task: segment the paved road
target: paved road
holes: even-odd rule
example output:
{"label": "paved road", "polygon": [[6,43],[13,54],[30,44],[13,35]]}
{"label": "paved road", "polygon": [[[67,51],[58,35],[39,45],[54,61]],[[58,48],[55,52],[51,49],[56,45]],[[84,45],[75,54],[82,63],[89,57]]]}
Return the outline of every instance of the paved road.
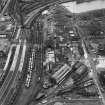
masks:
{"label": "paved road", "polygon": [[78,30],[78,34],[80,35],[82,43],[82,46],[86,55],[86,58],[85,58],[88,62],[90,65],[93,72],[93,79],[96,86],[98,90],[100,96],[99,97],[99,98],[103,105],[105,105],[105,97],[101,90],[101,89],[97,75],[97,72],[96,67],[94,63],[93,59],[89,53],[88,55],[86,48],[85,39],[82,34],[82,30],[77,26],[76,27]]}

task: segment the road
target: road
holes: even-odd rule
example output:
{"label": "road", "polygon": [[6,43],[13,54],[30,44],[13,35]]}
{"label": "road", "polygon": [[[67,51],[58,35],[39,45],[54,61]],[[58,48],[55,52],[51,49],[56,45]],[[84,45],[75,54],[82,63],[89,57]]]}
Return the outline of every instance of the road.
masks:
{"label": "road", "polygon": [[103,105],[105,105],[105,98],[101,90],[101,89],[97,75],[97,72],[96,67],[94,63],[93,59],[90,54],[89,55],[86,49],[85,39],[82,34],[82,30],[77,26],[76,27],[78,31],[78,35],[79,34],[82,42],[82,46],[86,55],[86,58],[85,58],[90,65],[93,73],[93,79],[96,86],[98,90],[100,96],[99,97],[99,98]]}

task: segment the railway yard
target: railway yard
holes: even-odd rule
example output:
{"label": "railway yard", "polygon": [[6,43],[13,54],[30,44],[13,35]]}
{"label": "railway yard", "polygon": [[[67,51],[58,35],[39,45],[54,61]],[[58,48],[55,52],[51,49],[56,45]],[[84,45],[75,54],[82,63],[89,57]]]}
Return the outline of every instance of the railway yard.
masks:
{"label": "railway yard", "polygon": [[[73,13],[63,6],[62,4],[69,1],[67,0],[43,0],[45,1],[37,0],[38,1],[30,0],[1,0],[0,3],[0,105],[105,105],[105,9],[96,10],[83,13]],[[82,0],[80,0],[76,3],[82,3]]]}

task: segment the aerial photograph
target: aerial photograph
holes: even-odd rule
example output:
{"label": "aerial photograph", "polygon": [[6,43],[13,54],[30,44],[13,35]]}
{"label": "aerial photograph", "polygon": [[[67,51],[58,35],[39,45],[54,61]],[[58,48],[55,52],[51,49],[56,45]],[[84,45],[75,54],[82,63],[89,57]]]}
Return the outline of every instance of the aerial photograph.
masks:
{"label": "aerial photograph", "polygon": [[105,0],[0,0],[0,105],[105,105]]}

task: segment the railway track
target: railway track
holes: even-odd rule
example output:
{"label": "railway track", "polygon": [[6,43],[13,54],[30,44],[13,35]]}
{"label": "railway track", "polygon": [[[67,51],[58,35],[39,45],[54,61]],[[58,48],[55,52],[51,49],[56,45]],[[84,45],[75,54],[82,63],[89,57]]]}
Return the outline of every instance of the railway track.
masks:
{"label": "railway track", "polygon": [[[42,38],[40,41],[41,36],[38,31],[40,30],[38,29],[37,29],[38,27],[37,26],[38,24],[35,25],[34,23],[35,27],[37,27],[33,30],[36,30],[36,32],[34,36],[34,38],[32,35],[31,42],[29,43],[27,43],[28,49],[30,49],[30,50],[26,52],[29,53],[29,57],[28,55],[26,56],[27,60],[28,61],[24,61],[27,63],[24,63],[24,67],[26,65],[29,65],[29,60],[31,56],[33,50],[35,50],[34,54],[35,52],[35,56],[34,61],[33,63],[34,63],[32,69],[33,74],[32,72],[32,76],[31,80],[33,80],[29,82],[32,82],[29,84],[31,84],[27,89],[23,83],[22,88],[22,92],[19,98],[17,103],[15,104],[18,105],[29,105],[33,99],[33,98],[37,93],[40,87],[39,86],[39,82],[37,85],[38,77],[42,77],[39,75],[42,75],[42,68],[41,63],[43,62],[41,62],[43,57],[42,56],[41,54],[42,50],[36,46],[33,45],[41,45],[42,43]],[[24,68],[26,68],[25,72],[24,72],[26,76],[28,68],[27,66]]]}
{"label": "railway track", "polygon": [[[18,60],[20,59],[19,52],[21,54],[21,44],[17,45],[16,51],[15,51],[14,59],[13,59],[13,62],[9,71],[9,72],[0,90],[0,104],[6,95],[16,74],[17,71],[16,69],[17,69],[18,66],[18,63],[19,63]],[[18,62],[18,63],[17,62]]]}
{"label": "railway track", "polygon": [[[5,78],[5,79],[0,89],[0,104],[3,105],[10,105],[10,102],[11,104],[13,97],[14,99],[15,94],[17,94],[18,89],[17,89],[19,77],[21,76],[24,71],[24,66],[26,66],[25,61],[24,62],[26,55],[26,53],[27,47],[24,42],[23,46],[21,43],[20,43],[16,45],[16,49],[13,59],[12,63],[10,65],[10,61],[9,59],[11,58],[12,54],[11,49],[8,55],[7,61],[3,71],[3,74],[5,74],[7,70],[9,70],[6,77]],[[26,15],[27,14],[31,16],[25,21],[25,25],[29,23],[33,20],[33,17],[34,19],[36,15],[38,18],[41,12],[39,13],[40,10],[42,9],[42,10],[46,7],[50,5],[52,5],[58,2],[54,1],[50,1],[52,2],[48,2],[44,4],[44,3],[38,5],[38,7],[36,4],[31,5],[28,9],[24,7],[22,13],[23,11]],[[38,76],[38,77],[42,78],[43,74],[43,68],[42,64],[43,54],[42,56],[43,52],[42,49],[37,49],[35,59],[35,64],[36,72]],[[40,42],[40,39],[42,36],[40,32],[39,32],[40,30],[38,26],[36,26],[37,34],[36,32],[36,37],[35,41],[32,42],[36,42],[34,43],[41,45],[43,40],[42,38]],[[20,34],[21,32],[21,28],[20,26],[17,32],[17,36],[16,34],[15,40],[19,39]],[[17,102],[17,105],[24,105],[28,104],[26,103],[30,101],[33,99],[29,100],[27,100],[25,98],[23,103],[19,102],[19,104]],[[10,1],[11,3],[11,0],[8,0],[8,1],[5,7],[2,12],[2,16],[4,14],[9,4]],[[89,100],[86,99],[82,100],[74,100],[76,99],[72,100],[74,99],[70,100],[69,102],[74,101],[97,101],[97,99]],[[32,95],[28,95],[27,98],[28,99],[29,99],[29,97],[33,95],[33,96],[37,94],[38,87],[36,86],[34,94],[32,93]],[[31,91],[32,92],[32,87],[29,91],[23,88],[25,87],[22,85],[23,91],[25,91],[25,95],[26,94]],[[102,96],[100,90],[99,85],[98,87],[97,82],[95,78],[94,80],[95,82],[101,96]],[[21,97],[24,98],[24,94],[21,94]],[[91,60],[89,56],[88,58],[89,62]],[[1,77],[0,79],[2,82],[3,78],[3,77]],[[94,65],[92,62],[92,66],[94,67]],[[47,103],[46,103],[42,105],[47,105]],[[37,13],[36,10],[36,9],[38,9]],[[36,24],[39,22],[34,23]],[[31,52],[28,53],[31,54]]]}
{"label": "railway track", "polygon": [[[28,101],[30,93],[31,90],[30,89],[27,89],[25,88],[24,83],[25,83],[26,75],[27,74],[28,62],[29,62],[30,54],[31,54],[31,49],[30,46],[32,47],[32,45],[29,44],[27,42],[26,47],[28,48],[26,49],[25,57],[24,58],[25,60],[24,60],[23,66],[21,70],[22,70],[22,73],[19,81],[22,81],[22,84],[21,84],[21,90],[18,91],[21,91],[20,95],[19,96],[16,96],[16,100],[13,101],[13,105],[15,104],[15,105],[21,105],[22,104],[22,105],[25,105],[26,102]],[[31,89],[33,89],[31,88]],[[20,67],[19,67],[20,68]],[[28,97],[28,98],[27,97]],[[11,105],[11,104],[10,105]]]}
{"label": "railway track", "polygon": [[1,70],[0,83],[0,87],[1,87],[8,73],[13,60],[14,55],[16,46],[15,45],[11,45],[11,47],[9,51],[8,55],[5,66],[4,67],[2,71]]}
{"label": "railway track", "polygon": [[[61,98],[62,99],[58,98],[57,98],[50,100],[51,99],[47,100],[43,100],[43,102],[41,103],[36,104],[39,105],[54,105],[54,103],[59,102],[64,104],[65,105],[76,105],[80,103],[80,105],[85,105],[85,103],[90,103],[87,105],[101,105],[101,104],[98,98],[90,99],[86,98],[82,99],[84,98],[78,99],[73,99],[69,98],[71,99],[67,99]],[[33,105],[35,104],[30,104]]]}
{"label": "railway track", "polygon": [[15,93],[16,95],[17,88],[16,90],[16,86],[18,86],[18,82],[19,78],[22,74],[22,72],[24,61],[26,50],[26,41],[23,42],[25,43],[21,46],[23,46],[22,51],[20,62],[18,69],[18,70],[12,84],[11,85],[11,86],[7,94],[3,100],[2,105],[6,105],[10,103],[12,100],[11,100],[14,95]]}

